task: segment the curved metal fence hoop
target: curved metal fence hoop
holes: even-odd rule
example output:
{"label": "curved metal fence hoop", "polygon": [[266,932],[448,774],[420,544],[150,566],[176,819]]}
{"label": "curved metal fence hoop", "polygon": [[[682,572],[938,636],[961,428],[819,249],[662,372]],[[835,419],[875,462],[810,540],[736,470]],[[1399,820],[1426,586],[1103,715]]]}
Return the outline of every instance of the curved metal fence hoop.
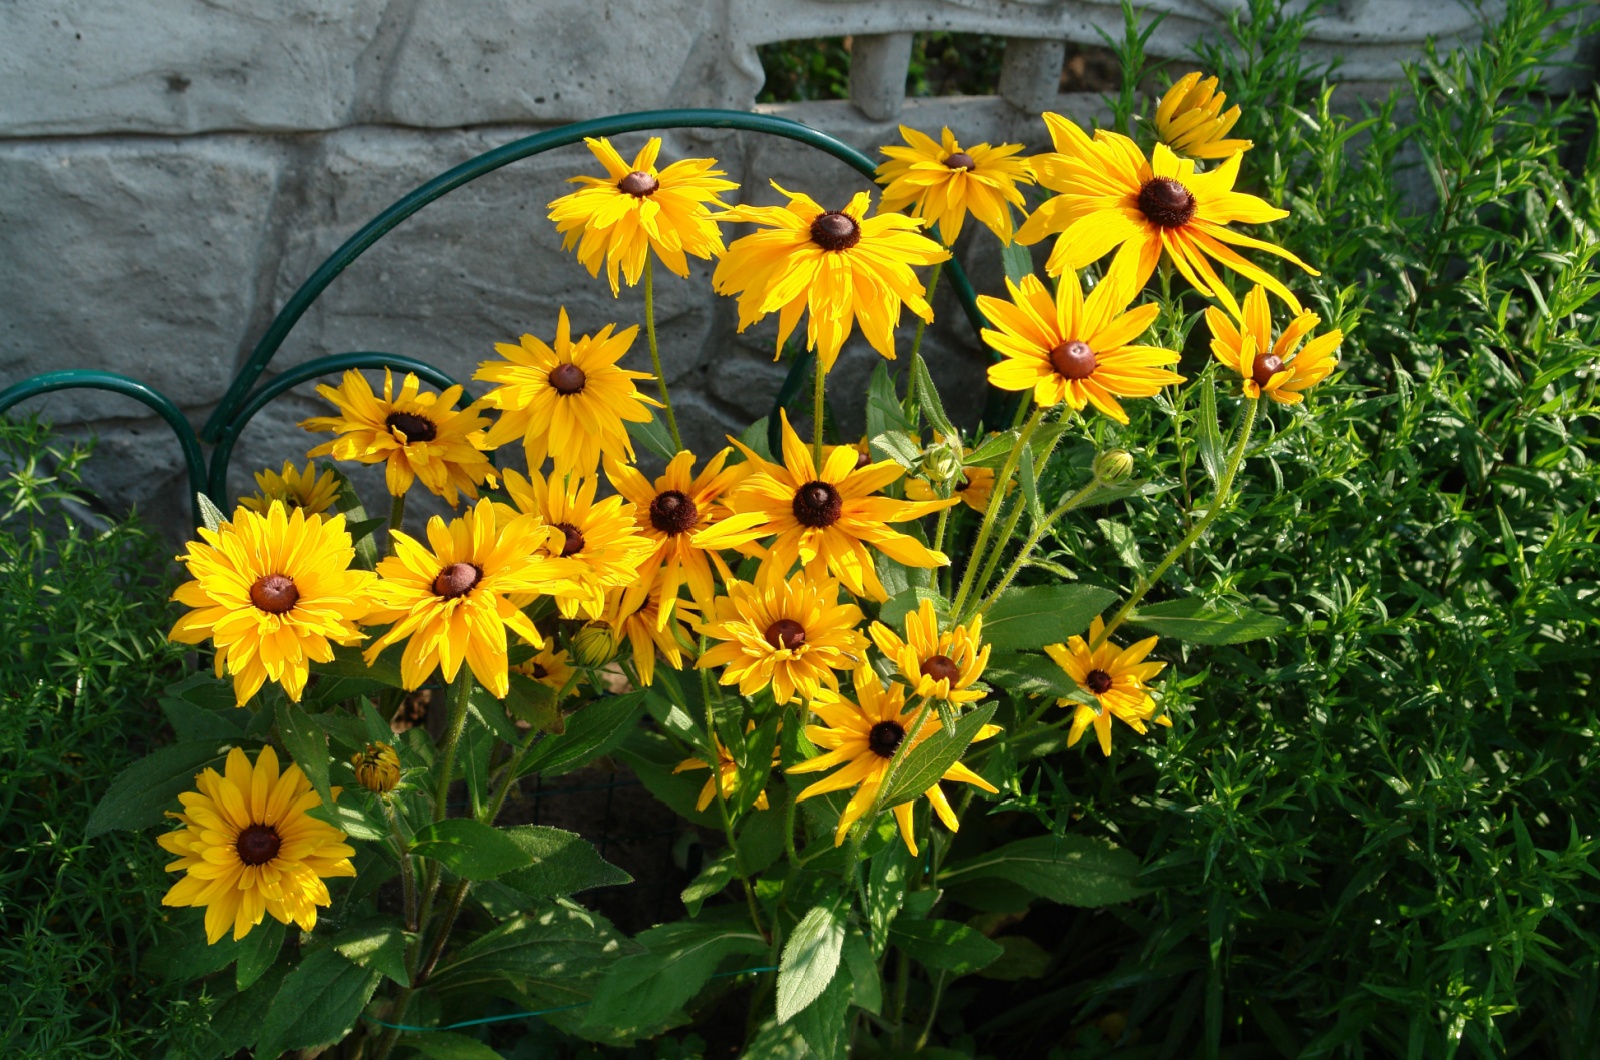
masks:
{"label": "curved metal fence hoop", "polygon": [[0,415],[21,402],[49,393],[69,389],[94,389],[129,397],[149,407],[165,421],[179,442],[188,474],[191,510],[196,526],[201,522],[198,495],[207,489],[206,461],[195,431],[180,409],[167,397],[146,384],[116,373],[88,370],[64,370],[32,376],[0,392]]}
{"label": "curved metal fence hoop", "polygon": [[[453,377],[428,363],[409,356],[375,351],[357,351],[317,358],[284,372],[251,395],[223,429],[211,454],[208,495],[219,506],[226,496],[226,480],[237,440],[254,416],[272,400],[294,387],[321,376],[352,369],[388,368],[411,373],[442,389],[457,385]],[[463,391],[462,401],[469,404],[472,398]]]}
{"label": "curved metal fence hoop", "polygon": [[[421,209],[459,187],[511,163],[556,148],[578,143],[589,137],[678,128],[718,128],[764,133],[790,139],[818,148],[845,162],[871,181],[876,170],[870,158],[836,138],[786,118],[724,109],[672,109],[632,113],[580,122],[525,137],[486,152],[443,173],[401,198],[356,232],[315,270],[277,314],[200,432],[201,439],[217,442],[259,377],[302,315],[339,274],[386,234]],[[945,268],[975,333],[985,325],[972,288],[959,263],[952,259]]]}

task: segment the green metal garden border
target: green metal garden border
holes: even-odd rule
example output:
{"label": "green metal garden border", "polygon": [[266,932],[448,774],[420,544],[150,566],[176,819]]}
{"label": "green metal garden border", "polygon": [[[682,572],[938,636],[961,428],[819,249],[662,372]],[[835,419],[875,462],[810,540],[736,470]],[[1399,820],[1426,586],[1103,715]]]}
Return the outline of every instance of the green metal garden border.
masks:
{"label": "green metal garden border", "polygon": [[[355,233],[317,268],[274,318],[198,435],[174,401],[147,385],[117,373],[76,370],[50,372],[31,377],[0,391],[0,415],[29,398],[64,389],[98,389],[134,398],[154,410],[173,430],[184,455],[196,525],[200,522],[198,497],[201,492],[221,505],[235,443],[246,424],[274,397],[315,377],[352,368],[394,368],[415,373],[435,385],[446,388],[456,382],[434,366],[407,356],[377,352],[352,352],[316,358],[291,369],[252,393],[254,386],[299,319],[336,277],[384,236],[416,212],[459,187],[516,161],[592,137],[670,129],[709,128],[765,133],[809,145],[838,158],[871,181],[876,167],[868,156],[832,136],[787,118],[723,109],[670,109],[625,114],[576,123],[525,137],[483,153],[439,175],[394,203]],[[975,332],[985,326],[971,284],[957,261],[946,264],[953,288]],[[215,445],[209,463],[201,442]]]}

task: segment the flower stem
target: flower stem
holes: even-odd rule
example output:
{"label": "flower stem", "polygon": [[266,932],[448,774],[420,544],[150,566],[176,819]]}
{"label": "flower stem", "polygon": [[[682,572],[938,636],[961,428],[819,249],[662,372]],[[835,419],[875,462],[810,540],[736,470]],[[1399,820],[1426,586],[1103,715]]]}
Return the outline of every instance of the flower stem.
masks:
{"label": "flower stem", "polygon": [[[943,260],[933,265],[925,295],[925,299],[931,306],[942,272]],[[914,363],[920,352],[927,321],[919,316],[917,322],[911,349],[911,361]]]}
{"label": "flower stem", "polygon": [[1206,513],[1163,558],[1152,572],[1139,580],[1129,597],[1090,645],[1090,651],[1098,648],[1127,618],[1134,608],[1172,565],[1179,558],[1195,543],[1219,514],[1230,497],[1234,481],[1253,431],[1260,407],[1260,398],[1252,398],[1245,410],[1238,440],[1220,481],[1212,502]]}
{"label": "flower stem", "polygon": [[1016,472],[1022,450],[1028,445],[1046,410],[1037,406],[1021,431],[1017,444],[1007,456],[1001,474],[996,477],[987,508],[951,611],[953,615],[960,615],[963,605],[971,592],[974,580],[1000,508],[1007,491],[1007,486]]}
{"label": "flower stem", "polygon": [[825,410],[825,383],[826,373],[821,352],[817,352],[815,367],[813,409],[813,454],[817,472],[820,476],[823,464],[823,454]]}
{"label": "flower stem", "polygon": [[705,723],[707,732],[709,767],[711,771],[711,779],[726,839],[733,856],[735,871],[741,882],[747,901],[752,923],[758,933],[765,938],[771,937],[763,925],[754,891],[745,867],[734,833],[731,816],[727,806],[727,797],[723,789],[721,769],[721,756],[718,750],[719,744],[715,729],[711,702],[708,698],[705,702]]}
{"label": "flower stem", "polygon": [[659,354],[655,319],[653,289],[653,257],[647,253],[644,272],[644,293],[647,341],[652,363],[652,368],[657,380],[668,428],[675,450],[682,451],[682,444]]}
{"label": "flower stem", "polygon": [[449,685],[448,699],[450,711],[447,730],[438,763],[439,767],[435,779],[434,821],[444,820],[447,809],[447,796],[458,745],[465,727],[473,679],[470,667],[463,663],[455,678]]}
{"label": "flower stem", "polygon": [[406,504],[406,495],[403,493],[392,497],[391,506],[388,522],[388,530],[391,535],[391,544],[393,532],[402,530]]}
{"label": "flower stem", "polygon": [[1037,544],[1061,516],[1085,504],[1099,488],[1099,481],[1091,481],[1048,514],[1031,532],[996,588],[975,610],[975,615],[982,615],[993,605],[1009,586],[1016,575],[1026,563]]}
{"label": "flower stem", "polygon": [[419,925],[416,886],[413,862],[408,852],[408,842],[401,829],[397,813],[390,798],[382,797],[381,801],[395,846],[401,870],[404,916],[408,932],[417,932]]}
{"label": "flower stem", "polygon": [[[995,571],[1003,557],[1006,544],[1010,541],[1023,512],[1025,505],[1019,500],[1012,508],[997,538],[995,547],[986,559],[973,589],[972,598],[974,603],[983,596]],[[1064,431],[1057,433],[1040,457],[1035,468],[1036,482],[1043,479],[1045,468],[1060,440],[1064,435]]]}

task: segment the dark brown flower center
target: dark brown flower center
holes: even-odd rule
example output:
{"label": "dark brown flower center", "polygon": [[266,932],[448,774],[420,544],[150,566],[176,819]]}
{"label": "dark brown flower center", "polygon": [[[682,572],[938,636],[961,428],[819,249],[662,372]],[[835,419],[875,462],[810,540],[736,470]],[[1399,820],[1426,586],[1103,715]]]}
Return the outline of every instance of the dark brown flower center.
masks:
{"label": "dark brown flower center", "polygon": [[292,579],[282,574],[268,574],[257,580],[251,587],[249,593],[252,604],[261,611],[273,614],[282,614],[290,611],[298,600],[299,594]]}
{"label": "dark brown flower center", "polygon": [[482,577],[482,569],[473,564],[458,561],[446,567],[435,577],[432,587],[435,595],[445,599],[454,599],[464,595],[474,587]]}
{"label": "dark brown flower center", "polygon": [[1255,359],[1252,371],[1254,381],[1261,387],[1266,387],[1272,376],[1284,369],[1284,361],[1274,353]]}
{"label": "dark brown flower center", "polygon": [[1196,207],[1196,201],[1192,193],[1181,183],[1173,178],[1157,177],[1145,183],[1140,191],[1137,202],[1139,208],[1151,222],[1164,228],[1176,228],[1188,224],[1193,218]]}
{"label": "dark brown flower center", "polygon": [[660,532],[670,535],[682,534],[695,526],[699,517],[698,509],[694,502],[680,491],[670,490],[658,494],[652,501],[649,508],[650,524]]}
{"label": "dark brown flower center", "polygon": [[1080,380],[1091,376],[1098,365],[1094,351],[1085,343],[1076,339],[1062,343],[1052,349],[1049,354],[1050,363],[1056,372],[1064,378],[1071,380]]}
{"label": "dark brown flower center", "polygon": [[558,365],[548,372],[549,385],[561,395],[571,395],[583,391],[586,381],[586,376],[583,370],[574,364],[564,363]]}
{"label": "dark brown flower center", "polygon": [[924,674],[936,681],[948,681],[953,684],[959,680],[960,674],[959,669],[952,659],[941,654],[936,654],[923,661],[921,668]]}
{"label": "dark brown flower center", "polygon": [[883,758],[891,758],[905,737],[905,729],[896,721],[882,721],[873,725],[868,734],[868,746],[873,753]]}
{"label": "dark brown flower center", "polygon": [[764,637],[776,649],[798,650],[807,641],[804,627],[796,621],[787,618],[777,620],[766,629]]}
{"label": "dark brown flower center", "polygon": [[617,185],[619,191],[632,196],[640,198],[649,196],[659,188],[659,182],[656,177],[641,171],[633,171],[626,175]]}
{"label": "dark brown flower center", "polygon": [[830,484],[819,481],[813,481],[804,485],[796,492],[791,507],[796,518],[802,525],[813,528],[824,528],[833,524],[840,518],[842,510],[842,500],[836,489]]}
{"label": "dark brown flower center", "polygon": [[965,152],[958,151],[951,154],[945,159],[944,163],[950,170],[972,170],[976,168],[976,163],[973,157]]}
{"label": "dark brown flower center", "polygon": [[961,481],[953,487],[954,492],[964,492],[972,486],[973,482],[969,473],[963,471]]}
{"label": "dark brown flower center", "polygon": [[1106,671],[1099,669],[1093,669],[1086,676],[1086,683],[1090,691],[1097,695],[1101,695],[1112,689],[1113,679]]}
{"label": "dark brown flower center", "polygon": [[262,865],[272,860],[277,854],[281,845],[280,837],[273,827],[265,824],[253,824],[241,831],[235,842],[236,851],[242,863],[252,866]]}
{"label": "dark brown flower center", "polygon": [[584,549],[586,543],[583,533],[571,523],[557,523],[554,527],[562,532],[564,539],[560,555],[564,557],[579,553]]}
{"label": "dark brown flower center", "polygon": [[535,679],[544,679],[550,674],[544,664],[534,661],[531,666],[531,676]]}
{"label": "dark brown flower center", "polygon": [[860,238],[860,229],[858,223],[851,217],[839,211],[830,211],[822,214],[813,221],[810,230],[812,241],[817,245],[828,251],[839,251],[846,250],[856,245]]}
{"label": "dark brown flower center", "polygon": [[401,412],[393,412],[385,419],[385,426],[398,437],[403,434],[405,443],[415,443],[432,441],[436,437],[437,431],[435,424],[425,417],[411,413]]}

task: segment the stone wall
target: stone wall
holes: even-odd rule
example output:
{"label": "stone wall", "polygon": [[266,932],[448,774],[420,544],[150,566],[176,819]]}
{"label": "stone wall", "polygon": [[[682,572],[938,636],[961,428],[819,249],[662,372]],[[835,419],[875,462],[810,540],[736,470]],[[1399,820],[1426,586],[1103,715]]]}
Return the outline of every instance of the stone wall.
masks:
{"label": "stone wall", "polygon": [[[338,244],[385,206],[449,166],[537,129],[623,111],[679,106],[752,108],[763,79],[755,48],[764,42],[852,34],[851,101],[762,107],[822,129],[868,151],[893,140],[897,120],[930,130],[947,123],[964,139],[1042,143],[1046,107],[1089,121],[1101,113],[1099,97],[1056,94],[1065,41],[1099,44],[1098,27],[1119,34],[1121,14],[1112,0],[369,0],[0,0],[0,388],[40,371],[76,366],[124,372],[169,394],[200,424],[283,301]],[[453,193],[403,224],[336,281],[291,334],[273,365],[277,370],[323,354],[373,349],[422,357],[465,380],[494,344],[526,331],[549,336],[560,305],[582,330],[642,319],[638,291],[616,300],[561,250],[544,208],[572,173],[596,170],[581,145],[516,163]],[[772,362],[772,324],[735,337],[732,301],[711,295],[706,266],[687,283],[668,276],[658,285],[664,359],[688,445],[704,450],[767,410],[782,374]],[[189,511],[177,452],[164,427],[128,400],[79,390],[36,403],[49,417],[100,437],[91,485],[110,507],[134,505],[177,535]],[[1346,80],[1390,82],[1429,34],[1454,42],[1476,31],[1467,8],[1433,0],[1346,0],[1316,22],[1309,47],[1315,58],[1341,58]],[[834,203],[866,184],[854,171],[815,151],[769,137],[670,133],[664,157],[716,155],[752,202],[777,202],[772,176]],[[902,98],[911,33],[942,29],[1008,38],[999,97]],[[303,453],[306,439],[292,424],[322,405],[306,386],[257,418],[240,443],[232,488],[246,488],[249,469]],[[1154,55],[1181,56],[1243,0],[1149,0],[1166,17],[1149,45]],[[953,301],[941,298],[928,352],[942,377],[978,379],[985,360]],[[875,355],[849,348],[836,377],[849,422]],[[996,274],[991,240],[957,248],[980,282]],[[982,387],[955,388],[957,412],[975,416]],[[619,138],[625,153],[644,137]]]}

